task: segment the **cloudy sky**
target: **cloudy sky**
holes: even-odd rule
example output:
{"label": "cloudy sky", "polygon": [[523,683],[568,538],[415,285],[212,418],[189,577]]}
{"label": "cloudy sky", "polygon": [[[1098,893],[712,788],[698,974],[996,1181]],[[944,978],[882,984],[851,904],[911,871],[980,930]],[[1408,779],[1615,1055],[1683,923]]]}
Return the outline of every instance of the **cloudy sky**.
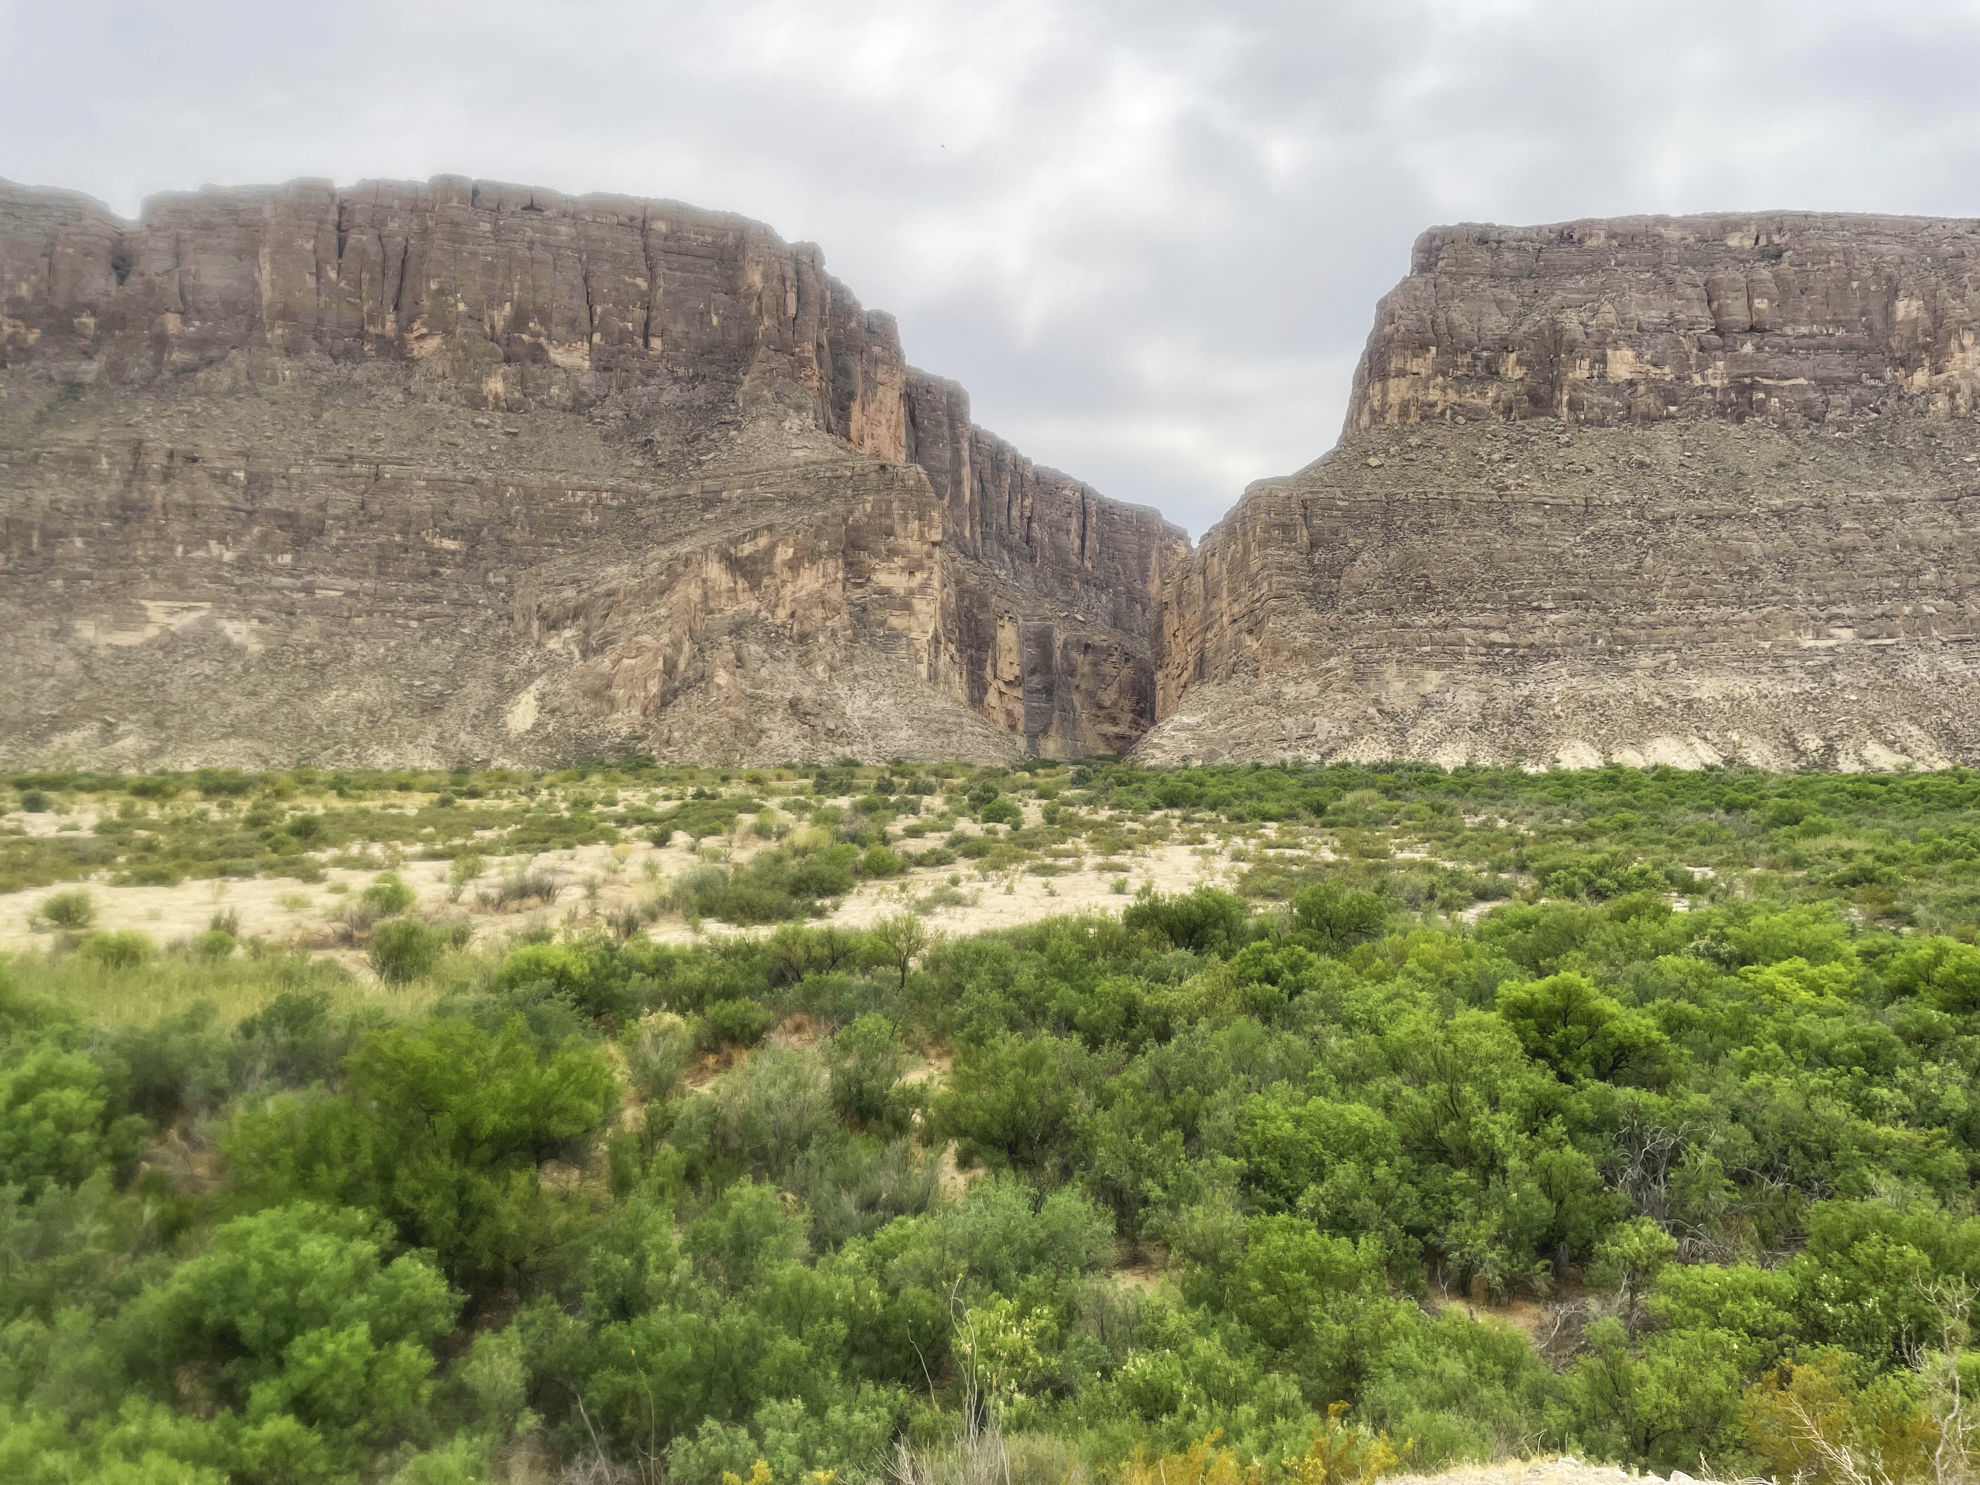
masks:
{"label": "cloudy sky", "polygon": [[1253,479],[1297,468],[1333,443],[1372,304],[1405,269],[1410,239],[1427,224],[1462,220],[1543,221],[1632,212],[1804,207],[1980,216],[1980,0],[1576,0],[860,0],[322,0],[306,5],[253,0],[0,0],[0,177],[85,189],[130,214],[152,190],[312,176],[420,178],[445,171],[554,187],[673,197],[766,219],[788,238],[814,240],[866,304],[896,312],[911,359],[968,385],[978,421],[1112,495],[1154,504],[1200,535]]}

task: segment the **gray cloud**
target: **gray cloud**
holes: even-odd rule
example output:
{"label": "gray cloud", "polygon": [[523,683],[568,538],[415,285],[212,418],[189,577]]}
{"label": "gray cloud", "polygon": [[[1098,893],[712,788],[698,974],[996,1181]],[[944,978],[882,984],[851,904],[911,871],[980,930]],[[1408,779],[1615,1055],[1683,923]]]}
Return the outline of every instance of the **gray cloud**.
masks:
{"label": "gray cloud", "polygon": [[970,387],[979,419],[1028,451],[1121,497],[1155,503],[1200,534],[1249,480],[1297,468],[1333,442],[1372,303],[1402,273],[1413,234],[1434,222],[1798,206],[1958,215],[1980,214],[1980,0],[1884,7],[1824,0],[1664,0],[1656,5],[1565,0],[1232,0],[1229,4],[1044,0],[707,0],[691,4],[625,0],[358,0],[304,7],[222,0],[66,5],[0,0],[0,176],[87,190],[129,213],[153,190],[311,175],[420,177],[446,170],[562,188],[676,197],[765,219],[788,237],[813,239],[867,303],[896,311],[911,358]]}

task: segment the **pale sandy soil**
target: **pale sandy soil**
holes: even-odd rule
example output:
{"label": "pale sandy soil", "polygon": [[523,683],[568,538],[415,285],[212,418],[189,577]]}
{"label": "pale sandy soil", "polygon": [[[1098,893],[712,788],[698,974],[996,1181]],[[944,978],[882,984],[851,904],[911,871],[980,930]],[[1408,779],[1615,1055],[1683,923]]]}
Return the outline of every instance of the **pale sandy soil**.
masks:
{"label": "pale sandy soil", "polygon": [[[1569,1457],[1501,1461],[1482,1465],[1463,1466],[1432,1475],[1397,1475],[1384,1477],[1383,1485],[1642,1485],[1663,1477],[1639,1475],[1619,1467],[1584,1463]],[[1673,1485],[1684,1485],[1691,1477],[1672,1476]]]}
{"label": "pale sandy soil", "polygon": [[[579,930],[654,895],[700,859],[683,843],[660,849],[640,840],[615,846],[594,845],[524,857],[491,858],[484,876],[450,901],[448,862],[397,858],[381,850],[367,869],[329,867],[324,881],[311,884],[284,878],[189,880],[174,886],[112,886],[99,879],[82,883],[95,901],[99,929],[138,929],[165,947],[206,931],[216,914],[233,913],[242,935],[321,952],[359,969],[363,955],[337,945],[333,921],[381,871],[392,870],[417,893],[419,910],[439,919],[466,917],[475,924],[477,941],[499,940],[535,926]],[[862,884],[818,922],[863,928],[961,880],[952,890],[968,900],[934,908],[925,915],[931,930],[955,936],[1008,927],[1068,913],[1121,911],[1145,885],[1163,892],[1186,890],[1202,881],[1227,886],[1240,869],[1215,845],[1177,844],[1111,858],[1123,869],[1097,870],[1098,857],[1088,856],[1082,869],[1055,877],[1031,876],[1020,867],[982,877],[968,860]],[[490,913],[477,902],[477,892],[525,866],[551,872],[563,886],[555,904],[522,912]],[[51,938],[30,923],[41,902],[62,886],[0,895],[0,952],[45,946]],[[670,912],[644,930],[661,942],[688,943],[711,934],[748,932],[709,919],[696,928]],[[15,815],[7,820],[49,834],[61,823],[93,824],[87,816]],[[720,847],[741,862],[766,844],[748,838]],[[902,841],[899,846],[917,850],[924,842]]]}
{"label": "pale sandy soil", "polygon": [[[364,869],[328,868],[324,882],[311,884],[271,877],[183,882],[175,886],[110,886],[99,880],[81,883],[97,903],[97,928],[142,930],[164,946],[207,930],[215,913],[233,912],[243,935],[311,948],[332,935],[332,920],[381,872],[390,869],[418,894],[418,908],[436,916],[466,916],[477,924],[477,935],[514,933],[536,919],[559,927],[574,910],[582,918],[634,902],[654,889],[643,868],[651,860],[663,883],[695,863],[694,853],[680,846],[661,850],[642,842],[615,859],[613,847],[598,845],[525,857],[493,858],[485,875],[450,903],[446,861],[405,860],[395,867],[381,854],[378,865]],[[531,913],[490,914],[476,903],[476,891],[531,862],[557,875],[564,888],[554,906]],[[49,941],[29,921],[40,902],[62,887],[0,895],[0,950],[29,947]],[[599,885],[595,899],[586,895],[592,881]]]}
{"label": "pale sandy soil", "polygon": [[[967,871],[958,890],[976,899],[972,904],[937,907],[925,917],[931,928],[958,935],[1009,927],[1054,916],[1089,911],[1120,912],[1145,883],[1162,892],[1185,891],[1202,882],[1227,886],[1235,868],[1226,858],[1198,854],[1206,848],[1166,846],[1124,859],[1129,871],[1101,873],[1090,868],[1054,878],[1027,876],[1020,867],[985,880]],[[906,908],[914,899],[939,889],[957,867],[910,872],[893,881],[864,883],[844,900],[828,921],[859,928]],[[1124,876],[1129,884],[1126,894],[1114,892],[1113,883]]]}

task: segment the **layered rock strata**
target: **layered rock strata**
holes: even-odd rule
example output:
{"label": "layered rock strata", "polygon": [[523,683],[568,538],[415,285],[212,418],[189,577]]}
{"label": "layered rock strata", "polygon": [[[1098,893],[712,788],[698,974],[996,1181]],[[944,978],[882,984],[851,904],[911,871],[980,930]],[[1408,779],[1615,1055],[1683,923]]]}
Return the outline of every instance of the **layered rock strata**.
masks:
{"label": "layered rock strata", "polygon": [[700,760],[1069,753],[1126,746],[1154,720],[1153,628],[1160,586],[1183,547],[1173,527],[1033,466],[970,424],[959,390],[908,370],[891,318],[862,310],[809,245],[786,245],[762,225],[669,203],[584,197],[441,177],[425,185],[373,183],[343,193],[321,183],[157,197],[133,225],[83,197],[0,185],[0,618],[14,638],[0,662],[0,757],[106,763],[548,761],[625,749]]}
{"label": "layered rock strata", "polygon": [[811,249],[747,221],[678,206],[439,179],[426,185],[294,186],[158,198],[135,225],[78,196],[0,186],[0,710],[0,758],[102,763],[552,761],[625,749],[703,761],[1120,751],[1150,760],[1404,757],[1533,765],[1741,760],[1772,766],[1894,766],[1979,759],[1980,223],[1804,215],[1640,220],[1431,231],[1377,316],[1339,449],[1294,477],[1257,484],[1194,554],[1166,522],[1029,461],[972,422],[962,389],[907,367],[891,319],[864,311]]}
{"label": "layered rock strata", "polygon": [[1770,766],[1881,767],[1980,760],[1980,222],[1784,215],[1436,229],[1418,240],[1409,276],[1380,306],[1339,448],[1298,475],[1253,486],[1166,588],[1155,730],[1136,751],[1144,760],[1408,757],[1531,765],[1743,761]]}

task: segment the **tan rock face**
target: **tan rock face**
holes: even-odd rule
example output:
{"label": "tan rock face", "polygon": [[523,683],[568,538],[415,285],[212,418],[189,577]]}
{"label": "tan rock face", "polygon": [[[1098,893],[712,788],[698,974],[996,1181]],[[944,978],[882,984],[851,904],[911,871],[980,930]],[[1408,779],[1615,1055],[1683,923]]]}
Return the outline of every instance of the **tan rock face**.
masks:
{"label": "tan rock face", "polygon": [[1149,759],[1397,756],[1538,764],[1647,762],[1870,766],[1979,760],[1980,223],[1794,215],[1433,230],[1377,316],[1341,448],[1301,473],[1254,487],[1195,553],[1155,512],[1106,500],[974,426],[961,388],[907,368],[894,327],[825,274],[819,253],[745,220],[661,204],[439,179],[426,185],[318,186],[163,197],[132,225],[81,197],[0,186],[0,749],[0,760],[147,763],[546,761],[626,749],[718,761],[1124,751]]}
{"label": "tan rock face", "polygon": [[1162,618],[1156,730],[1136,750],[1144,760],[1409,757],[1583,767],[1607,761],[1877,767],[1980,759],[1980,362],[1980,223],[1793,216],[1576,223],[1547,229],[1440,228],[1419,240],[1411,275],[1379,308],[1341,447],[1300,474],[1254,486],[1170,580]]}
{"label": "tan rock face", "polygon": [[1103,499],[1091,487],[1053,470],[1038,468],[1006,443],[970,423],[967,394],[954,383],[912,372],[908,385],[907,454],[924,470],[944,507],[950,578],[958,603],[952,627],[959,640],[961,695],[1038,751],[1056,756],[1126,751],[1152,723],[1156,712],[1153,645],[1163,585],[1188,552],[1182,533],[1150,509]]}
{"label": "tan rock face", "polygon": [[1596,220],[1541,228],[1447,227],[1418,238],[1409,275],[1382,303],[1356,378],[1348,428],[1456,419],[1555,419],[1593,427],[1626,426],[1691,415],[1799,428],[1905,401],[1931,416],[1965,418],[1980,408],[1980,222],[1791,213],[1762,216]]}
{"label": "tan rock face", "polygon": [[0,278],[9,308],[1,347],[10,366],[84,363],[90,376],[136,385],[221,364],[248,350],[351,361],[404,360],[422,398],[496,410],[591,407],[617,393],[644,392],[718,405],[743,388],[807,413],[818,427],[879,458],[901,459],[901,362],[892,320],[863,312],[810,246],[788,247],[760,224],[669,203],[583,197],[441,177],[427,184],[369,183],[342,194],[325,183],[156,197],[133,228],[85,198],[0,188]]}
{"label": "tan rock face", "polygon": [[[0,663],[0,757],[115,762],[431,761],[485,757],[539,761],[622,748],[710,760],[1075,751],[1129,744],[1153,719],[1152,631],[1162,576],[1182,542],[1160,519],[1046,474],[970,425],[960,390],[908,372],[891,318],[863,310],[808,245],[786,245],[762,225],[669,203],[586,197],[447,178],[338,191],[321,183],[160,197],[131,225],[83,197],[0,186],[0,613],[16,640]],[[996,636],[1007,618],[1025,633],[1007,695]],[[960,455],[918,451],[916,420],[938,421]]]}

